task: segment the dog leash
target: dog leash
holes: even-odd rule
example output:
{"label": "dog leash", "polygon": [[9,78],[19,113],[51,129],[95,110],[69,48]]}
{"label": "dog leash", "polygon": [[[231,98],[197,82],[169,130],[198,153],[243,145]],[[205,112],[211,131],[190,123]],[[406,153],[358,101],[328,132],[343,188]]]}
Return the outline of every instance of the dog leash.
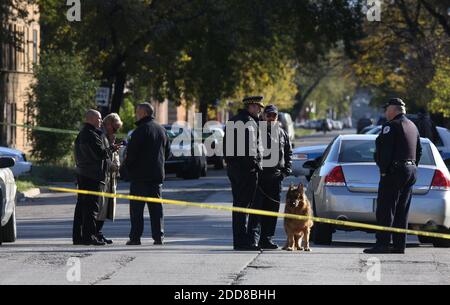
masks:
{"label": "dog leash", "polygon": [[276,200],[271,197],[265,193],[261,187],[261,186],[258,185],[258,189],[263,195],[265,197],[271,201],[278,204],[282,204],[282,202]]}

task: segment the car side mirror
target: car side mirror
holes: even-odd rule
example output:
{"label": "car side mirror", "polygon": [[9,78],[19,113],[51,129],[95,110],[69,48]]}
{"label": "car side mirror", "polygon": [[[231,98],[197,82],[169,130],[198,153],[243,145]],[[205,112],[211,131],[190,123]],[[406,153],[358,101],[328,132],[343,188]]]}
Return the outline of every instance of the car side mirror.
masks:
{"label": "car side mirror", "polygon": [[7,157],[1,157],[0,160],[0,169],[13,167],[15,164],[15,160],[13,158]]}

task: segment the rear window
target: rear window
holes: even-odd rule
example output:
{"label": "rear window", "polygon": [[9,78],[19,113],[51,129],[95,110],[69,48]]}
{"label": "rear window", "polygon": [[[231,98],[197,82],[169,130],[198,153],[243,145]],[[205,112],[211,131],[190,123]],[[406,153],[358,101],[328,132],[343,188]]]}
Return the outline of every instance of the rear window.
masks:
{"label": "rear window", "polygon": [[[374,162],[375,145],[375,141],[361,140],[354,140],[350,141],[342,141],[339,156],[339,162],[344,163],[370,163]],[[431,148],[429,144],[422,144],[423,152],[422,157],[420,163],[422,165],[435,165],[434,157],[433,157]]]}

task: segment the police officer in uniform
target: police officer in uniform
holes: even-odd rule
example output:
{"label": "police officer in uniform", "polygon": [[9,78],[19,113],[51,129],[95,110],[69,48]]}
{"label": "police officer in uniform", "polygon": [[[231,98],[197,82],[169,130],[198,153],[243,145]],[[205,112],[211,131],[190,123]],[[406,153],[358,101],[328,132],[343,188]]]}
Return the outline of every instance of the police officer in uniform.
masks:
{"label": "police officer in uniform", "polygon": [[[231,183],[234,207],[249,208],[252,206],[257,186],[258,177],[258,173],[262,171],[261,156],[261,152],[259,148],[259,133],[258,129],[259,115],[264,107],[262,102],[263,96],[251,96],[243,99],[244,107],[241,111],[227,123],[223,145],[224,154],[227,165],[227,174]],[[233,234],[233,244],[235,250],[252,251],[260,251],[260,247],[252,242],[247,233],[247,223],[248,215],[243,213],[232,212]],[[243,127],[245,123],[246,128],[239,128],[239,122]],[[244,143],[244,147],[239,147],[240,143]]]}
{"label": "police officer in uniform", "polygon": [[[280,207],[282,181],[292,173],[292,146],[286,131],[278,124],[278,108],[274,105],[269,105],[265,107],[263,117],[267,124],[267,135],[262,135],[267,137],[267,149],[273,152],[272,149],[277,149],[277,156],[268,155],[264,154],[263,162],[263,170],[258,179],[258,189],[256,193],[255,204],[253,208],[256,209],[274,212],[278,212]],[[253,239],[254,244],[258,244],[263,249],[277,249],[278,245],[273,242],[272,239],[275,233],[277,218],[268,216],[249,215],[249,234]],[[272,157],[277,159],[276,165],[272,166],[264,162],[268,160],[272,161]],[[275,148],[271,147],[272,143],[278,146]]]}
{"label": "police officer in uniform", "polygon": [[[380,170],[381,175],[378,194],[376,215],[378,225],[388,227],[392,227],[405,229],[408,228],[408,216],[412,195],[412,188],[416,181],[416,171],[422,155],[422,149],[418,130],[414,123],[406,117],[405,103],[399,97],[391,100],[384,106],[386,117],[388,122],[383,125],[382,130],[376,141],[376,147],[375,160]],[[373,248],[364,250],[364,253],[375,254],[391,253],[404,254],[406,246],[406,234],[399,234],[379,231],[376,235],[376,244]],[[393,248],[389,248],[393,237]]]}

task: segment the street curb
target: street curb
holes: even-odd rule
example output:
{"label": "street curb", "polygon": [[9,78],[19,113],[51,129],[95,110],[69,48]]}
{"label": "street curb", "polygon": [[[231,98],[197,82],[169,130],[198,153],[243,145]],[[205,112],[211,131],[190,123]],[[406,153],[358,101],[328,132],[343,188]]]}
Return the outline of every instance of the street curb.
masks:
{"label": "street curb", "polygon": [[22,192],[17,192],[17,201],[19,202],[23,202],[27,200],[29,198],[33,198],[41,194],[41,189],[39,188],[32,188]]}

